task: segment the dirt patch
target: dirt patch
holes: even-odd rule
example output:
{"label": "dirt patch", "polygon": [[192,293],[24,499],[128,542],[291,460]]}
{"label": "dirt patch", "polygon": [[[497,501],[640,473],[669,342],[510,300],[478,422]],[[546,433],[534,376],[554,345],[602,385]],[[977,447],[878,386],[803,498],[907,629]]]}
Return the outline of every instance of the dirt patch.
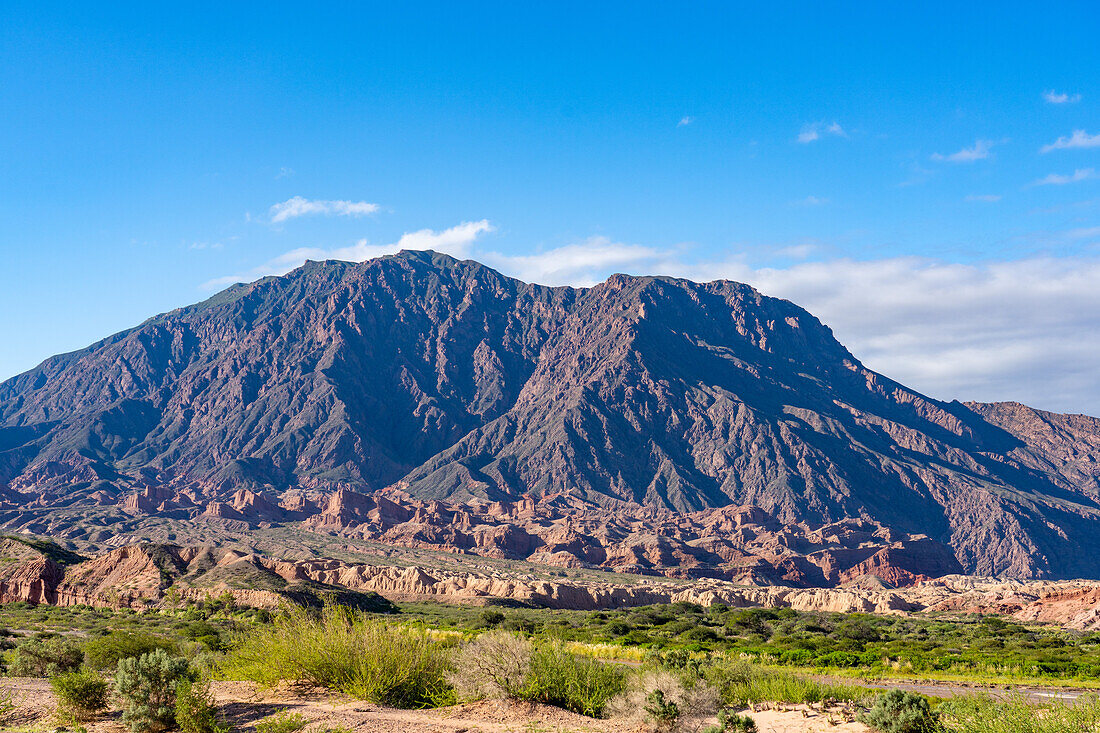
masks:
{"label": "dirt patch", "polygon": [[[298,713],[310,722],[305,733],[318,733],[330,728],[343,728],[359,733],[575,733],[639,733],[644,729],[618,721],[595,720],[550,706],[489,700],[430,710],[401,710],[379,706],[322,691],[314,691],[289,687],[262,692],[249,682],[215,682],[213,689],[221,717],[241,733],[253,733],[256,723],[283,710]],[[850,721],[842,708],[821,709],[813,706],[773,706],[769,709],[749,711],[763,733],[868,733],[869,728]],[[3,731],[50,731],[54,729],[56,704],[47,680],[30,678],[0,678],[0,688],[10,693],[18,706],[17,712],[0,726]],[[84,724],[89,733],[128,733],[115,709],[98,720]]]}

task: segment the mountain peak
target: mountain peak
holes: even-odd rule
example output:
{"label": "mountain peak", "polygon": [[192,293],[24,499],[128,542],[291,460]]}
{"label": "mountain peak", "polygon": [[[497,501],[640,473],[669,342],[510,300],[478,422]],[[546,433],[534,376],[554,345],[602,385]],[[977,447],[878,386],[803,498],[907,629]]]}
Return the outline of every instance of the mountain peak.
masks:
{"label": "mountain peak", "polygon": [[0,384],[0,522],[19,529],[44,525],[72,536],[92,532],[57,507],[112,507],[111,512],[162,510],[182,519],[212,502],[232,507],[236,491],[247,490],[258,505],[303,507],[301,495],[321,497],[337,491],[398,491],[422,501],[516,501],[554,496],[588,507],[644,507],[680,513],[735,506],[755,507],[789,526],[866,520],[908,536],[926,535],[949,548],[967,572],[1035,577],[1100,576],[1100,427],[1093,420],[1016,408],[939,402],[867,369],[807,311],[740,283],[615,274],[594,288],[551,288],[511,279],[479,263],[432,251],[407,250],[363,263],[309,261],[288,275],[230,287],[202,303],[166,314]]}

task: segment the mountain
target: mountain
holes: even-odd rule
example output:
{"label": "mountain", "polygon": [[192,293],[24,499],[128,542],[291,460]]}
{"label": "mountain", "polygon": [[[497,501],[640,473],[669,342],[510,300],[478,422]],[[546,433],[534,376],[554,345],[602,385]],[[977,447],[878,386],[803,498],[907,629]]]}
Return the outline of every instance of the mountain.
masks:
{"label": "mountain", "polygon": [[332,495],[382,493],[414,503],[444,502],[451,507],[564,496],[596,517],[645,509],[676,515],[753,506],[782,526],[821,527],[849,520],[943,548],[966,573],[1031,578],[1100,577],[1100,420],[1080,415],[1057,415],[1017,405],[945,403],[920,394],[862,366],[815,317],[790,302],[764,296],[745,284],[617,275],[590,289],[552,288],[519,282],[477,263],[428,252],[404,252],[364,263],[311,262],[287,275],[232,287],[202,303],[165,314],[0,384],[0,521],[11,527],[64,508],[107,506],[186,519],[297,521],[321,514]]}

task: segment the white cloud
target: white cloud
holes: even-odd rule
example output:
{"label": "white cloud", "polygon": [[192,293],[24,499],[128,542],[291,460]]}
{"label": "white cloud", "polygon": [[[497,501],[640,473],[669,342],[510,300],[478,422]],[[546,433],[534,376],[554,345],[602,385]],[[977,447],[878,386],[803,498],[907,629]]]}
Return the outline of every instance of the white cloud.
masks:
{"label": "white cloud", "polygon": [[810,243],[801,244],[784,247],[774,250],[775,256],[783,258],[802,260],[806,259],[816,252],[819,248],[816,244]]}
{"label": "white cloud", "polygon": [[979,160],[987,159],[990,155],[990,151],[995,143],[989,140],[977,140],[972,148],[964,148],[954,153],[946,155],[938,153],[932,154],[931,159],[937,161],[943,161],[956,163],[973,162]]}
{"label": "white cloud", "polygon": [[1054,150],[1063,149],[1088,148],[1100,147],[1100,134],[1092,135],[1088,135],[1084,129],[1073,130],[1072,135],[1059,137],[1055,142],[1044,146],[1040,150],[1041,153],[1047,153]]}
{"label": "white cloud", "polygon": [[1081,94],[1058,93],[1052,89],[1043,92],[1043,97],[1046,101],[1052,104],[1058,104],[1075,103],[1081,100]]}
{"label": "white cloud", "polygon": [[296,248],[245,272],[216,278],[206,282],[200,287],[210,290],[241,282],[250,282],[268,275],[283,275],[300,266],[307,260],[339,260],[357,262],[396,253],[404,249],[415,250],[429,249],[446,253],[459,258],[467,257],[474,240],[483,233],[491,232],[495,229],[488,220],[465,222],[441,231],[425,229],[403,234],[398,241],[390,244],[374,245],[363,239],[351,246],[326,250],[321,248]]}
{"label": "white cloud", "polygon": [[362,201],[356,202],[341,200],[310,200],[300,196],[296,196],[284,202],[273,205],[269,211],[271,223],[281,223],[294,218],[311,215],[342,216],[358,217],[374,213],[381,208],[376,204]]}
{"label": "white cloud", "polygon": [[639,268],[660,260],[663,256],[662,251],[649,247],[612,242],[608,237],[597,236],[580,243],[567,245],[529,255],[512,256],[494,252],[485,252],[481,254],[482,261],[508,275],[527,281],[547,285],[563,285],[588,286],[598,283],[614,272],[628,271],[640,274]]}
{"label": "white cloud", "polygon": [[802,206],[817,206],[829,203],[829,199],[827,198],[810,195],[795,202],[795,205]]}
{"label": "white cloud", "polygon": [[1100,328],[1100,260],[1083,258],[1047,259],[961,264],[914,258],[895,258],[861,262],[849,260],[799,263],[788,268],[753,268],[738,262],[685,266],[673,274],[711,279],[725,278],[748,282],[769,295],[787,298],[802,306],[833,328],[838,339],[869,367],[922,392],[941,399],[1016,400],[1042,408],[1100,415],[1100,339],[1091,338]]}
{"label": "white cloud", "polygon": [[1052,173],[1043,178],[1033,182],[1033,186],[1052,185],[1064,185],[1091,179],[1096,177],[1095,169],[1089,168],[1087,169],[1077,169],[1073,174],[1067,175],[1056,174]]}
{"label": "white cloud", "polygon": [[684,115],[679,121],[677,125],[679,127],[685,126],[689,125],[694,122],[694,118],[690,116]]}
{"label": "white cloud", "polygon": [[969,195],[965,197],[965,201],[970,202],[984,202],[991,203],[1000,201],[1003,197],[1001,195],[991,194],[982,194],[980,195]]}
{"label": "white cloud", "polygon": [[826,135],[846,137],[846,133],[838,122],[834,121],[830,123],[818,122],[805,124],[796,138],[797,142],[805,144],[819,140]]}

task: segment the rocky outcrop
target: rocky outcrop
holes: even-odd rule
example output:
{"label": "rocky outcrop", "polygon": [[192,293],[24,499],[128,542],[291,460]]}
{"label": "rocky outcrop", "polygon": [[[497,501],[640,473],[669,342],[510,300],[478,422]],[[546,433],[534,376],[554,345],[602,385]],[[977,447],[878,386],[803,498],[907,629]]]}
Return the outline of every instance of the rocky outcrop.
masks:
{"label": "rocky outcrop", "polygon": [[[565,565],[595,565],[627,570],[680,567],[687,576],[716,567],[807,585],[841,582],[873,570],[897,585],[958,568],[968,573],[1025,578],[1100,577],[1100,420],[1052,414],[1020,406],[947,403],[926,397],[866,368],[811,313],[738,283],[617,275],[590,289],[550,288],[519,282],[483,266],[427,252],[404,252],[364,263],[312,262],[287,275],[233,287],[202,303],[167,313],[0,384],[0,525],[23,528],[32,514],[56,536],[76,531],[78,513],[49,514],[38,509],[118,507],[107,516],[122,535],[141,515],[210,522],[242,532],[258,524],[315,518],[315,528],[342,532],[385,526],[390,540]],[[536,529],[523,515],[564,497],[583,504],[591,517],[613,516],[609,530],[588,521]],[[761,511],[785,529],[760,530],[766,523],[715,515],[715,531],[673,531],[665,513],[691,517],[732,508]],[[421,502],[408,516],[403,502],[357,507],[352,498],[387,490]],[[750,531],[775,544],[774,557],[751,549]],[[843,541],[806,535],[834,527]],[[935,547],[949,547],[957,566],[941,557]]]}
{"label": "rocky outcrop", "polygon": [[547,608],[597,610],[686,601],[706,606],[719,603],[732,607],[769,607],[821,612],[995,614],[1026,622],[1093,630],[1100,629],[1100,584],[1083,581],[1008,581],[955,575],[920,581],[905,588],[891,588],[875,576],[863,576],[850,586],[834,588],[796,588],[785,586],[748,586],[711,578],[693,580],[643,579],[630,583],[552,578],[519,571],[463,572],[436,568],[386,566],[326,559],[292,561],[222,548],[143,544],[122,547],[94,558],[55,562],[41,549],[8,538],[0,543],[0,601],[121,607],[140,609],[229,595],[242,605],[273,609],[287,603],[338,592],[379,596],[395,601],[432,601],[479,604],[504,600]]}
{"label": "rocky outcrop", "polygon": [[367,496],[343,489],[331,496],[321,512],[304,523],[315,530],[399,546],[461,552],[567,568],[601,568],[615,571],[683,578],[711,577],[757,584],[780,583],[795,586],[829,586],[849,582],[864,575],[875,575],[893,586],[910,585],[922,579],[961,572],[961,568],[949,548],[926,537],[897,533],[867,520],[847,520],[816,527],[806,523],[784,524],[763,510],[752,507],[729,507],[686,514],[633,507],[614,507],[596,511],[584,502],[568,495],[507,502],[456,504],[438,501],[420,502],[394,493]]}

